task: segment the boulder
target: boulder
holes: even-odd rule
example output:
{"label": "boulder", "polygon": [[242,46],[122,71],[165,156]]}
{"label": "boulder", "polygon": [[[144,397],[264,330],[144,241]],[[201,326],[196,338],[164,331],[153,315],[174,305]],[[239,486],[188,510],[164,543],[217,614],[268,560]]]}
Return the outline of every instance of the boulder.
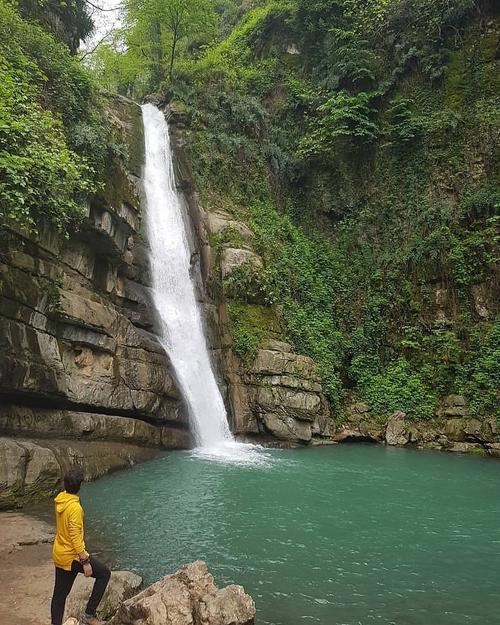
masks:
{"label": "boulder", "polygon": [[205,215],[207,228],[210,234],[222,234],[226,231],[236,231],[246,245],[252,245],[254,238],[253,232],[242,222],[234,220],[233,218],[226,213],[218,212],[210,212]]}
{"label": "boulder", "polygon": [[301,421],[282,413],[266,413],[263,420],[266,428],[270,432],[277,438],[281,440],[293,441],[310,442],[312,435],[312,427],[310,422]]}
{"label": "boulder", "polygon": [[467,404],[466,400],[463,396],[459,395],[452,394],[443,398],[441,410],[441,414],[446,417],[463,417],[467,415]]}
{"label": "boulder", "polygon": [[480,443],[457,442],[448,447],[447,450],[451,452],[462,453],[470,453],[470,452],[482,454],[486,453],[485,449]]}
{"label": "boulder", "polygon": [[405,413],[398,411],[389,417],[387,424],[385,438],[387,445],[405,445],[410,441],[410,436],[405,421]]}
{"label": "boulder", "polygon": [[489,455],[496,458],[500,458],[500,443],[488,443],[486,446],[487,451]]}
{"label": "boulder", "polygon": [[316,393],[297,391],[284,387],[270,387],[263,386],[259,388],[256,400],[259,406],[266,411],[270,411],[278,409],[283,410],[286,414],[302,420],[313,421],[321,407],[321,397]]}
{"label": "boulder", "polygon": [[320,377],[316,365],[312,359],[306,356],[288,352],[275,351],[266,349],[262,349],[258,351],[257,356],[251,367],[251,371],[256,374],[265,375],[278,375],[282,376],[287,374],[303,378],[317,382],[320,382]]}
{"label": "boulder", "polygon": [[[98,609],[98,617],[106,621],[115,614],[122,602],[137,594],[142,584],[142,578],[134,573],[127,571],[112,571],[108,586]],[[94,582],[94,578],[87,578],[82,575],[78,575],[75,582],[66,604],[66,615],[70,617],[81,618],[91,592]]]}
{"label": "boulder", "polygon": [[349,411],[350,413],[359,414],[365,414],[369,412],[370,412],[370,408],[366,403],[362,402],[356,402],[349,407]]}
{"label": "boulder", "polygon": [[267,338],[262,341],[262,345],[263,349],[268,350],[289,353],[293,353],[293,348],[291,344],[283,341],[271,338]]}
{"label": "boulder", "polygon": [[28,500],[32,500],[35,496],[39,498],[49,496],[57,486],[60,480],[61,469],[52,450],[38,445],[31,441],[13,440],[6,438],[0,438],[0,509],[7,509],[16,507]]}
{"label": "boulder", "polygon": [[260,256],[249,250],[237,248],[227,248],[223,250],[221,261],[221,265],[222,279],[230,275],[235,269],[245,265],[249,265],[256,269],[261,269],[263,266],[263,262]]}
{"label": "boulder", "polygon": [[231,585],[222,589],[217,588],[206,564],[200,560],[182,567],[174,574],[168,575],[135,596],[123,602],[114,617],[109,621],[108,625],[254,625],[255,605],[252,599],[241,586]]}

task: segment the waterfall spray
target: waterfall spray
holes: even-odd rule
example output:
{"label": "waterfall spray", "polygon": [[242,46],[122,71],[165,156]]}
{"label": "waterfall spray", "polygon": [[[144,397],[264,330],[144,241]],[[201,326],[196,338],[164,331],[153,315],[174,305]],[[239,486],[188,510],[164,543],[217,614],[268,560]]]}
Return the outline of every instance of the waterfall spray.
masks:
{"label": "waterfall spray", "polygon": [[153,299],[161,325],[160,339],[169,356],[187,406],[197,445],[201,447],[217,447],[233,440],[229,427],[223,401],[215,379],[203,330],[201,315],[195,296],[195,289],[190,276],[190,252],[179,197],[176,191],[168,128],[163,113],[151,104],[145,104],[142,108],[145,137],[145,153],[144,184],[147,207],[147,229],[151,252],[151,265],[153,285]]}

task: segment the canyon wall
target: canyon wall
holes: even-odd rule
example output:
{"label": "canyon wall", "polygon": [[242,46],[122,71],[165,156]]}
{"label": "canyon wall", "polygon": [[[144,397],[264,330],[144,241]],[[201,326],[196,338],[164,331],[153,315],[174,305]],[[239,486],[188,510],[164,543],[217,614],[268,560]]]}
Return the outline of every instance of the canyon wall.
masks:
{"label": "canyon wall", "polygon": [[[297,352],[286,340],[279,308],[271,304],[257,291],[249,296],[247,286],[238,284],[240,276],[264,270],[264,262],[254,249],[254,236],[250,228],[228,212],[209,205],[201,205],[193,181],[189,160],[186,154],[185,118],[174,106],[165,105],[165,110],[170,126],[177,185],[191,222],[193,234],[193,274],[197,276],[199,298],[205,312],[206,333],[231,423],[232,431],[237,435],[265,440],[307,444],[322,444],[331,442],[335,426],[316,365],[311,358]],[[255,325],[255,336],[248,337],[256,346],[249,357],[242,356],[231,330],[231,316],[236,308],[241,315],[259,320]]]}
{"label": "canyon wall", "polygon": [[166,355],[155,334],[155,319],[149,292],[150,280],[147,247],[142,226],[140,177],[143,159],[142,119],[139,106],[120,96],[109,97],[106,120],[112,130],[117,154],[109,164],[106,184],[89,206],[85,221],[65,239],[52,227],[40,226],[37,234],[29,236],[13,228],[3,229],[0,251],[0,508],[16,505],[51,494],[59,483],[61,471],[72,462],[80,462],[90,480],[108,471],[152,456],[160,448],[189,447],[190,438],[186,415]]}

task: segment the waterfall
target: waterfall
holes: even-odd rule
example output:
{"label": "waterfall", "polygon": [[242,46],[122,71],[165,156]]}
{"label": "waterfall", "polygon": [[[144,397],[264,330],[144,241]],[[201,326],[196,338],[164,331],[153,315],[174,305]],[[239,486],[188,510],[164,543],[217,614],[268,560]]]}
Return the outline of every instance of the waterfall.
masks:
{"label": "waterfall", "polygon": [[151,104],[145,104],[142,108],[145,137],[145,151],[144,184],[147,208],[147,229],[151,252],[151,264],[153,287],[153,300],[161,325],[160,339],[169,356],[188,410],[197,445],[202,447],[216,448],[233,441],[229,428],[224,404],[216,382],[203,330],[201,315],[190,274],[190,251],[179,197],[176,191],[169,137],[168,126],[162,112]]}

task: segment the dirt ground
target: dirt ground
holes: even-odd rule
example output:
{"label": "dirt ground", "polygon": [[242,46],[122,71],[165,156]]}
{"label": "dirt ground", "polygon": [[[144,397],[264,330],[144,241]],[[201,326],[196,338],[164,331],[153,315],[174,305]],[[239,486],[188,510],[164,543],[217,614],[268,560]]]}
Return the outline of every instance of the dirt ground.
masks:
{"label": "dirt ground", "polygon": [[50,625],[50,601],[53,587],[54,569],[51,558],[51,545],[53,537],[53,529],[42,521],[20,513],[0,513],[0,589],[0,624],[5,625]]}

